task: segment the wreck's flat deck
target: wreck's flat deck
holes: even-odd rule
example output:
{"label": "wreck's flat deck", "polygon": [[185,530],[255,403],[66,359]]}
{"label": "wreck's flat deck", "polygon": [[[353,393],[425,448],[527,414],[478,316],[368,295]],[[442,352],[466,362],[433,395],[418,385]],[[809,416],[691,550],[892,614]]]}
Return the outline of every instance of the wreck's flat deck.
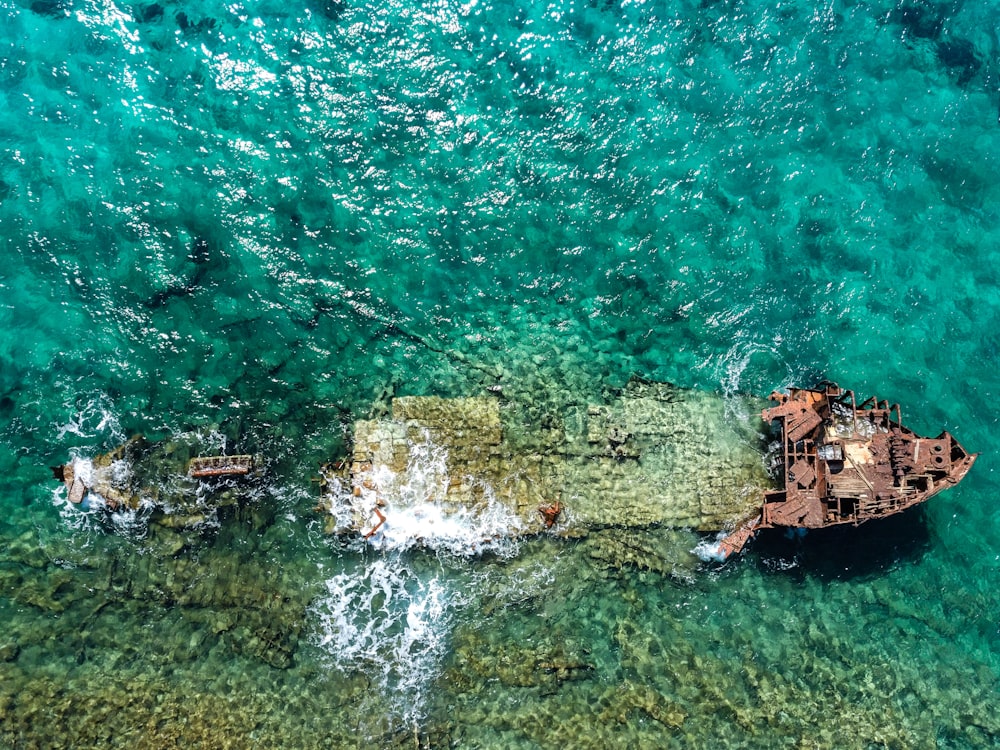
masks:
{"label": "wreck's flat deck", "polygon": [[[330,530],[367,530],[378,522],[373,510],[381,506],[389,517],[410,505],[434,504],[450,512],[481,509],[493,503],[513,516],[525,534],[547,530],[545,510],[557,504],[562,510],[557,528],[568,531],[600,526],[694,528],[717,531],[759,513],[761,496],[772,485],[759,459],[764,445],[754,445],[733,423],[725,400],[717,396],[634,379],[623,390],[600,401],[571,403],[540,424],[536,408],[489,396],[469,398],[398,397],[393,400],[391,417],[355,422],[352,457],[337,470],[328,470],[322,506],[331,513]],[[363,513],[344,513],[353,523],[339,522],[335,517],[346,505],[361,507]],[[343,498],[345,485],[355,494]]]}

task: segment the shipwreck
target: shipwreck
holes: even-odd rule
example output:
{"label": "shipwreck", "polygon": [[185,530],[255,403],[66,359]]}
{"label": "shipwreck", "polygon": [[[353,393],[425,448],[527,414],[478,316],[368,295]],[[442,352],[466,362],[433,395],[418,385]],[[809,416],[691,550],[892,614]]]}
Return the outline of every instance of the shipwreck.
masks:
{"label": "shipwreck", "polygon": [[719,544],[718,554],[723,559],[739,551],[758,530],[776,527],[811,529],[847,524],[856,525],[906,510],[963,480],[978,456],[968,452],[946,431],[934,438],[921,437],[902,424],[900,406],[871,397],[858,404],[854,393],[833,383],[823,383],[812,389],[791,388],[787,394],[775,392],[769,397],[775,405],[762,411],[762,418],[766,423],[779,422],[781,432],[780,455],[777,477],[782,486],[764,493],[759,515],[742,524]]}
{"label": "shipwreck", "polygon": [[53,478],[64,485],[69,502],[83,510],[103,509],[110,512],[138,512],[149,515],[151,521],[161,526],[176,528],[194,527],[211,519],[220,508],[237,504],[248,488],[245,480],[254,480],[261,473],[252,455],[201,455],[200,437],[190,434],[163,441],[149,441],[137,434],[112,450],[89,459],[77,457],[62,465],[51,467]]}
{"label": "shipwreck", "polygon": [[[812,529],[867,522],[903,511],[962,481],[977,458],[945,431],[935,438],[921,437],[902,424],[900,406],[872,397],[858,403],[854,393],[829,382],[772,394],[768,409],[762,399],[714,394],[633,377],[623,388],[591,393],[490,394],[470,397],[396,396],[381,413],[354,422],[349,453],[321,467],[319,504],[326,532],[386,548],[422,546],[475,555],[502,546],[504,540],[544,534],[566,537],[611,536],[650,568],[652,558],[678,560],[697,546],[703,559],[724,560],[739,552],[758,531],[769,528]],[[205,454],[205,442],[193,434],[151,443],[138,435],[109,453],[52,467],[72,506],[143,512],[153,523],[174,528],[196,528],[250,495],[263,470],[253,455]],[[677,531],[659,536],[678,540],[683,556],[635,541],[655,529]],[[717,533],[714,545],[695,534]]]}
{"label": "shipwreck", "polygon": [[[976,460],[947,431],[934,438],[921,437],[901,424],[900,406],[873,398],[858,403],[853,392],[830,383],[771,394],[772,406],[760,410],[761,400],[727,398],[635,378],[603,402],[568,407],[543,416],[498,398],[399,397],[384,417],[355,422],[352,454],[322,467],[320,509],[326,516],[327,532],[359,536],[378,545],[409,524],[415,544],[427,543],[455,514],[490,516],[492,523],[480,525],[483,545],[498,535],[519,536],[544,533],[575,537],[610,528],[626,534],[657,527],[719,533],[719,541],[703,550],[705,557],[722,561],[739,552],[758,531],[769,528],[812,529],[865,522],[901,512],[960,482]],[[774,422],[780,426],[780,443],[768,450]]]}

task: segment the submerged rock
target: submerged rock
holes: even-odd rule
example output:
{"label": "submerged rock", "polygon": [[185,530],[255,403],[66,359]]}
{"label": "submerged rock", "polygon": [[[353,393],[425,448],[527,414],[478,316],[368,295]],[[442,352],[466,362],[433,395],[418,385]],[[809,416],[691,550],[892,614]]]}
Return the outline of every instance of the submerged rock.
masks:
{"label": "submerged rock", "polygon": [[657,527],[648,529],[605,529],[590,534],[580,545],[591,560],[609,571],[647,570],[662,576],[666,576],[682,583],[693,583],[700,561],[691,551],[701,543],[694,533],[681,529]]}

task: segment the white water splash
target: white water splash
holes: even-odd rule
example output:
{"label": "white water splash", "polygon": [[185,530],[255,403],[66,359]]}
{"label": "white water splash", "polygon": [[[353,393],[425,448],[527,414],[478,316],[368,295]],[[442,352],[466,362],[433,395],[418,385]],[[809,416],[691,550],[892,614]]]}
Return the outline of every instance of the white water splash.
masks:
{"label": "white water splash", "polygon": [[[138,508],[119,508],[112,510],[106,499],[96,492],[88,490],[79,504],[71,503],[66,486],[61,484],[53,491],[53,504],[60,508],[60,516],[69,527],[78,530],[102,530],[110,526],[114,532],[129,538],[142,538],[146,532],[148,519],[154,507],[152,502],[144,499],[140,503]],[[74,455],[71,459],[70,463],[76,476],[81,478],[85,485],[92,485],[94,475],[94,463],[89,459]],[[116,461],[109,468],[116,481],[126,481],[130,468],[126,461]]]}
{"label": "white water splash", "polygon": [[452,477],[448,474],[448,449],[434,443],[426,433],[421,440],[410,443],[406,471],[395,473],[383,463],[375,465],[361,477],[355,477],[355,487],[334,485],[332,490],[335,500],[330,511],[341,530],[358,529],[371,546],[382,551],[401,551],[417,547],[446,552],[459,556],[476,556],[487,552],[509,558],[518,552],[517,538],[523,530],[523,522],[515,513],[498,500],[492,486],[472,477],[462,477],[463,483],[473,490],[477,499],[473,505],[462,505],[447,496]]}
{"label": "white water splash", "polygon": [[724,562],[729,558],[721,551],[721,542],[728,534],[724,531],[719,531],[713,540],[705,539],[701,540],[690,552],[705,562],[713,562],[720,563]]}
{"label": "white water splash", "polygon": [[73,413],[64,423],[55,425],[57,441],[62,442],[68,434],[84,438],[91,438],[101,435],[106,435],[114,439],[124,440],[124,436],[115,410],[111,398],[105,394],[99,393],[94,396],[81,407],[73,407]]}
{"label": "white water splash", "polygon": [[462,556],[476,556],[487,552],[510,558],[517,553],[517,542],[511,535],[520,525],[519,519],[498,503],[487,501],[482,508],[475,510],[464,509],[446,510],[442,506],[430,503],[417,506],[403,507],[386,514],[387,520],[370,541],[375,548],[385,550],[402,550],[418,546]]}
{"label": "white water splash", "polygon": [[446,582],[440,573],[421,577],[398,556],[359,561],[356,568],[339,574],[326,581],[327,594],[313,603],[312,610],[318,623],[316,644],[330,656],[330,667],[345,672],[357,670],[372,677],[385,704],[390,706],[396,718],[410,722],[419,720],[424,710],[428,688],[439,674],[453,625],[454,613],[466,603],[466,597]]}
{"label": "white water splash", "polygon": [[[327,593],[313,604],[312,611],[316,621],[316,644],[329,656],[331,667],[345,672],[358,671],[370,677],[377,686],[377,698],[391,720],[405,725],[418,723],[424,714],[428,692],[442,668],[457,613],[475,597],[476,583],[456,574],[467,558],[489,553],[508,559],[517,554],[522,521],[497,499],[491,487],[468,477],[462,477],[476,503],[463,506],[448,496],[452,478],[449,474],[448,451],[425,435],[409,444],[406,470],[394,472],[383,462],[377,462],[349,487],[331,480],[334,501],[331,511],[341,530],[360,533],[358,544],[366,549],[363,557],[348,569],[326,581]],[[415,561],[437,560],[432,574],[415,570]],[[438,553],[435,559],[411,554],[413,548]]]}

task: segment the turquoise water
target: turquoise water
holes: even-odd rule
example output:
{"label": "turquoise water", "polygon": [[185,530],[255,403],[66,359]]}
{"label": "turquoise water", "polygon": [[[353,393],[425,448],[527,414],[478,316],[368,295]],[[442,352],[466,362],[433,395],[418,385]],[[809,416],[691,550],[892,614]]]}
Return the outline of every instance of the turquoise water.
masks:
{"label": "turquoise water", "polygon": [[[5,481],[0,497],[0,742],[9,747],[993,747],[1000,744],[1000,552],[994,490],[1000,332],[1000,109],[996,12],[990,3],[535,2],[141,2],[126,6],[76,0],[0,2],[0,465]],[[981,458],[965,482],[912,514],[858,530],[791,541],[764,535],[743,559],[678,580],[649,569],[605,565],[594,540],[538,539],[484,558],[415,551],[390,556],[323,537],[311,476],[347,448],[350,425],[390,395],[532,394],[552,407],[622,386],[632,374],[725,395],[767,392],[824,377],[902,404],[904,420],[919,432],[951,431]],[[221,515],[193,541],[149,534],[141,523],[111,526],[66,505],[46,467],[109,450],[137,432],[159,440],[194,430],[233,451],[266,455],[267,481],[242,508]]]}

